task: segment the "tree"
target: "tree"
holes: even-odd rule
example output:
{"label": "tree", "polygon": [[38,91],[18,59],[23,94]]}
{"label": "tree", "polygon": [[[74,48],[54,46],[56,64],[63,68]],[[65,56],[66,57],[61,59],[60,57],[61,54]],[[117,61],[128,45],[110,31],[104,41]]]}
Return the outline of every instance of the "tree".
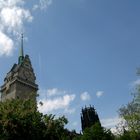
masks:
{"label": "tree", "polygon": [[[131,135],[129,131],[126,131],[120,135],[117,140],[134,140]],[[135,140],[136,140],[136,139],[135,138]]]}
{"label": "tree", "polygon": [[69,137],[66,135],[66,131],[64,128],[65,124],[68,122],[66,118],[64,116],[57,118],[56,119],[54,115],[44,115],[37,110],[36,103],[33,101],[29,99],[27,100],[16,99],[14,100],[8,100],[4,102],[0,102],[0,139],[5,140],[9,140],[18,139],[23,140],[28,139],[32,139],[36,140],[40,139],[59,140],[67,140],[63,138]]}
{"label": "tree", "polygon": [[73,140],[114,140],[114,137],[110,130],[108,130],[102,127],[101,126],[99,123],[96,123],[90,127],[85,129],[82,136],[79,136]]}
{"label": "tree", "polygon": [[133,100],[129,103],[127,105],[123,106],[119,109],[119,115],[124,119],[125,125],[123,127],[127,130],[128,130],[129,133],[131,137],[131,139],[137,139],[138,136],[140,136],[140,85],[137,85],[136,88],[135,92],[133,93],[134,97],[133,95]]}
{"label": "tree", "polygon": [[65,138],[65,132],[64,127],[66,123],[67,125],[68,121],[64,116],[63,116],[56,119],[55,120],[55,115],[49,114],[51,115],[44,115],[44,120],[46,128],[45,133],[46,137],[50,140],[57,140],[55,139],[62,140],[63,138],[64,136]]}
{"label": "tree", "polygon": [[36,110],[36,105],[33,101],[29,100],[23,100],[17,99],[15,100],[8,100],[4,102],[0,102],[0,139],[6,140],[13,139],[38,139],[42,138],[43,134],[41,130],[45,127],[44,123],[41,121],[43,116],[43,115]]}

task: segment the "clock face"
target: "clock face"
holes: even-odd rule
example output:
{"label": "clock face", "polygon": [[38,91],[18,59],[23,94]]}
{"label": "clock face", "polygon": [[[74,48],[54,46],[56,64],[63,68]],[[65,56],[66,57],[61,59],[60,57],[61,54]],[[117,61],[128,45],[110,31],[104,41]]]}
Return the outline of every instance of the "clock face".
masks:
{"label": "clock face", "polygon": [[30,77],[30,72],[28,71],[24,71],[24,75],[26,79],[29,79]]}
{"label": "clock face", "polygon": [[35,79],[32,73],[33,72],[27,71],[25,71],[23,72],[24,76],[25,79],[33,82]]}

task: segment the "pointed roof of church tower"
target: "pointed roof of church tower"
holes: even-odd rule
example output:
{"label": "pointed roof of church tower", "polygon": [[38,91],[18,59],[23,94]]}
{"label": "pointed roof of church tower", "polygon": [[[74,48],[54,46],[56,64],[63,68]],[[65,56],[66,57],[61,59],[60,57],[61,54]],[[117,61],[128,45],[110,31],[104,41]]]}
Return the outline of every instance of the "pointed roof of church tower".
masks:
{"label": "pointed roof of church tower", "polygon": [[19,53],[18,64],[22,64],[24,58],[24,54],[23,43],[23,34],[21,34],[21,45]]}

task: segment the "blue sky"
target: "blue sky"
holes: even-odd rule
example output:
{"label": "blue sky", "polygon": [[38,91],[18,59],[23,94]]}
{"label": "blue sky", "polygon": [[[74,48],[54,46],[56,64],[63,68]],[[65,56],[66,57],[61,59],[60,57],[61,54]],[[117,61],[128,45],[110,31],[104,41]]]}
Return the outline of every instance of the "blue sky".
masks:
{"label": "blue sky", "polygon": [[118,123],[118,110],[123,104],[127,104],[132,98],[131,94],[134,84],[139,82],[139,78],[136,74],[136,70],[140,65],[140,15],[139,0],[131,1],[133,0],[105,0],[42,0],[38,1],[32,0],[27,1],[23,0],[5,0],[5,2],[0,2],[0,16],[1,14],[0,27],[0,84],[3,85],[3,80],[6,74],[12,66],[18,59],[18,53],[20,45],[19,33],[24,32],[25,37],[24,46],[25,53],[30,55],[33,67],[36,74],[40,97],[38,100],[44,101],[44,107],[39,107],[39,109],[45,113],[53,113],[59,116],[63,114],[69,119],[69,123],[67,127],[71,129],[81,130],[80,116],[81,108],[87,105],[94,105],[101,120],[104,126],[112,128],[117,121]]}

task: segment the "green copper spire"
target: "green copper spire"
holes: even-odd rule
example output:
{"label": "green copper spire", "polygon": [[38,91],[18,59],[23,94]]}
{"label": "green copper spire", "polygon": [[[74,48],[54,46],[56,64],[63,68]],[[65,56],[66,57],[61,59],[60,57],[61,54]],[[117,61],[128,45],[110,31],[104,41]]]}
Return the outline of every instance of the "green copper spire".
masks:
{"label": "green copper spire", "polygon": [[23,42],[23,34],[21,34],[21,45],[19,55],[18,64],[22,64],[24,57]]}

